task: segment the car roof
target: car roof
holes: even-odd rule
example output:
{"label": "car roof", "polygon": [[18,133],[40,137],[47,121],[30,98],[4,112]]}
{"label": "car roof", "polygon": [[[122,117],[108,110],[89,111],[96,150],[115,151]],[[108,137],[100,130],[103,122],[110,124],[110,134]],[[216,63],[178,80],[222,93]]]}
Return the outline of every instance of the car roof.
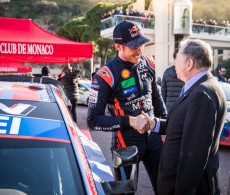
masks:
{"label": "car roof", "polygon": [[25,83],[19,82],[16,83],[12,82],[8,82],[0,81],[0,91],[1,91],[0,95],[0,99],[15,100],[23,100],[34,101],[51,102],[55,99],[53,98],[52,98],[51,94],[48,93],[47,86],[44,84]]}
{"label": "car roof", "polygon": [[40,86],[44,86],[41,88],[45,88],[44,85],[40,85],[43,84],[49,84],[53,85],[60,90],[60,92],[62,96],[62,98],[67,106],[71,106],[70,100],[68,98],[66,94],[65,90],[62,85],[59,81],[52,78],[46,77],[32,77],[28,76],[12,75],[1,75],[0,77],[0,81],[11,82],[15,82],[13,83],[19,82],[20,84],[25,83],[29,83],[28,85],[34,86],[35,87],[38,83]]}

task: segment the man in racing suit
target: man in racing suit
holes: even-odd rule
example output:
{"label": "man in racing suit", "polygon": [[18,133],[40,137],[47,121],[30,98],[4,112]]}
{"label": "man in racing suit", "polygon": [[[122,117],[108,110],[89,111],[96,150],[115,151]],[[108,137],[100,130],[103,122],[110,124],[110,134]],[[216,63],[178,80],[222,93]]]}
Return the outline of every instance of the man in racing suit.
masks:
{"label": "man in racing suit", "polygon": [[[149,115],[153,119],[155,114],[156,117],[166,117],[167,113],[163,100],[156,83],[155,78],[155,65],[152,57],[142,55],[143,49],[143,45],[150,40],[143,35],[140,28],[137,24],[125,21],[115,27],[113,34],[114,38],[115,46],[117,53],[116,57],[101,68],[93,76],[88,108],[88,115],[87,120],[90,130],[107,131],[113,132],[112,149],[122,148],[135,145],[138,149],[139,160],[142,160],[149,176],[155,193],[157,194],[156,184],[159,161],[163,144],[160,136],[154,132],[148,133],[143,133],[143,131],[150,128],[149,123],[141,113],[143,111]],[[126,179],[129,179],[131,168],[127,166],[124,168]],[[110,112],[111,116],[105,116],[105,110],[107,105]]]}

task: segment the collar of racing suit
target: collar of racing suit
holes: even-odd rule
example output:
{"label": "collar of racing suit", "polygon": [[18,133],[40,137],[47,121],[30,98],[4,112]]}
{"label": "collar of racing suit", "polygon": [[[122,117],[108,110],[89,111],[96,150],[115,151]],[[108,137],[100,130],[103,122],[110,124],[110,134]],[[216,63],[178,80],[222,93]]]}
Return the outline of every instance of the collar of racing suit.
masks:
{"label": "collar of racing suit", "polygon": [[118,55],[116,55],[115,60],[118,62],[128,66],[132,68],[132,69],[138,64],[134,64],[130,62],[122,60]]}

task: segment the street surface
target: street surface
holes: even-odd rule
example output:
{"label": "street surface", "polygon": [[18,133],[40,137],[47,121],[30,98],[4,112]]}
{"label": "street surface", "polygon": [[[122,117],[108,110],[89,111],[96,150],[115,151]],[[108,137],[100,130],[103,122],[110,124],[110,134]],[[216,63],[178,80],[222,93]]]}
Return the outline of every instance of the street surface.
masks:
{"label": "street surface", "polygon": [[[220,171],[221,191],[221,195],[230,195],[228,194],[227,193],[228,183],[230,172],[230,147],[220,147]],[[111,137],[111,133],[107,132],[103,132],[93,131],[94,132],[90,132],[93,140],[99,145],[102,151],[109,163],[112,168],[111,154],[110,149]],[[150,181],[149,180],[148,176],[142,163],[140,165],[138,181],[138,190],[135,195],[153,195],[154,193],[152,190]],[[78,124],[78,125],[80,129],[87,129],[86,119],[87,115],[87,106],[79,105],[77,106]]]}

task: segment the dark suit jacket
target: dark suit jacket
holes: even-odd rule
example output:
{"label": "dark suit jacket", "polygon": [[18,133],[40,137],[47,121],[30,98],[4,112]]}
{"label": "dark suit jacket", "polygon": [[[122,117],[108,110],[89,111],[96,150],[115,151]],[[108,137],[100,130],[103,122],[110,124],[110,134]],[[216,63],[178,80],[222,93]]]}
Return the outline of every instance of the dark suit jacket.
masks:
{"label": "dark suit jacket", "polygon": [[219,85],[217,79],[213,77],[211,73],[208,73],[197,81],[184,95],[179,98],[177,102],[173,105],[166,121],[161,121],[160,133],[162,134],[166,131],[166,137],[160,162],[158,177],[158,189],[159,195],[184,195],[197,194],[201,195],[220,194],[219,181],[219,160],[218,151],[220,134],[223,127],[227,109],[225,96],[223,91]]}

